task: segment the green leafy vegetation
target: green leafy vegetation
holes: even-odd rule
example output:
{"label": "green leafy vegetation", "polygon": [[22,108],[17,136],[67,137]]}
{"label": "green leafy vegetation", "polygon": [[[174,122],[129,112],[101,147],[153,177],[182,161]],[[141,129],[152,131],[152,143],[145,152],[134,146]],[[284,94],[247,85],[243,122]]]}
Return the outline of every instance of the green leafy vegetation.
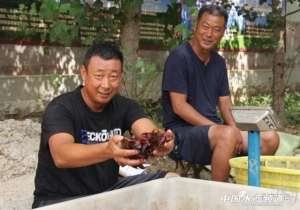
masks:
{"label": "green leafy vegetation", "polygon": [[238,35],[233,38],[223,38],[220,43],[218,47],[218,48],[229,49],[241,49],[270,50],[274,49],[276,45],[276,40],[272,37],[249,37],[242,35]]}
{"label": "green leafy vegetation", "polygon": [[162,123],[163,119],[162,114],[162,110],[161,101],[159,100],[156,101],[149,99],[145,100],[139,100],[139,102],[142,106],[147,114],[155,123],[161,127],[162,127]]}
{"label": "green leafy vegetation", "polygon": [[[44,0],[42,1],[33,1],[31,5],[28,1],[20,1],[20,4],[9,7],[6,9],[13,9],[19,13],[12,13],[14,22],[13,24],[19,27],[14,31],[0,30],[0,36],[4,38],[24,40],[45,41],[62,44],[66,46],[77,44],[89,45],[93,42],[99,42],[105,40],[113,40],[118,41],[116,39],[122,18],[118,9],[114,7],[104,10],[101,1],[96,1],[93,9],[86,4],[82,4],[77,0],[72,0],[59,3],[53,0]],[[164,49],[171,49],[178,45],[185,39],[191,36],[191,32],[181,23],[180,16],[180,5],[174,1],[171,5],[168,5],[168,9],[166,13],[158,13],[154,15],[141,14],[141,22],[149,25],[141,27],[141,33],[147,34],[139,38],[140,46],[153,46]],[[233,29],[233,36],[222,39],[219,48],[230,50],[241,49],[273,49],[276,42],[273,37],[246,37]],[[198,10],[193,7],[191,14],[195,17]],[[193,0],[188,2],[188,4],[193,4]],[[41,29],[41,25],[45,25]],[[129,3],[128,6],[133,6]]]}
{"label": "green leafy vegetation", "polygon": [[[46,41],[51,43],[60,44],[67,46],[82,44],[85,45],[89,45],[93,42],[108,41],[114,41],[116,35],[119,28],[118,12],[115,8],[104,8],[102,2],[98,0],[94,3],[94,7],[92,8],[87,4],[77,0],[72,0],[59,2],[54,0],[45,0],[34,3],[22,2],[16,7],[7,7],[0,13],[6,16],[8,21],[0,30],[1,37],[9,39],[18,38],[21,40]],[[9,27],[5,26],[10,23]]]}
{"label": "green leafy vegetation", "polygon": [[296,92],[294,93],[290,93],[286,94],[285,99],[285,110],[284,115],[290,125],[298,127],[300,127],[300,92]]}

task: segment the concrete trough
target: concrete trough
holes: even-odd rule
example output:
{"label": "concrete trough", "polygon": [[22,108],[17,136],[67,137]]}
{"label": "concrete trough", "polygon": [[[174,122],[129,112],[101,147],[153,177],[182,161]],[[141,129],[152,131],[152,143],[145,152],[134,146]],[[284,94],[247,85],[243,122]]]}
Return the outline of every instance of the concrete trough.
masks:
{"label": "concrete trough", "polygon": [[281,209],[298,210],[300,209],[299,193],[282,191],[271,189],[261,188],[235,184],[224,183],[202,180],[177,177],[175,178],[161,179],[109,192],[98,194],[39,208],[41,210],[142,210],[220,210],[241,210],[245,209],[258,210],[277,210]]}

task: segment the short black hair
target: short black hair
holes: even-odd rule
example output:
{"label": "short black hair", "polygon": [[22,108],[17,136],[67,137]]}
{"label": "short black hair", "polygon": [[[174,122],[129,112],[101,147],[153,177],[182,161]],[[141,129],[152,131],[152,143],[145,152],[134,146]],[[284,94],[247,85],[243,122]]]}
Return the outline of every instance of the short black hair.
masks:
{"label": "short black hair", "polygon": [[200,9],[198,13],[197,22],[199,21],[205,12],[211,15],[220,16],[220,17],[224,17],[225,22],[225,26],[226,28],[228,18],[228,14],[227,11],[221,6],[212,4],[210,5],[203,5]]}
{"label": "short black hair", "polygon": [[82,64],[87,68],[89,64],[90,60],[93,56],[98,56],[105,60],[116,59],[120,61],[123,67],[123,55],[119,48],[115,45],[110,43],[101,43],[99,44],[94,44],[88,48],[84,56]]}

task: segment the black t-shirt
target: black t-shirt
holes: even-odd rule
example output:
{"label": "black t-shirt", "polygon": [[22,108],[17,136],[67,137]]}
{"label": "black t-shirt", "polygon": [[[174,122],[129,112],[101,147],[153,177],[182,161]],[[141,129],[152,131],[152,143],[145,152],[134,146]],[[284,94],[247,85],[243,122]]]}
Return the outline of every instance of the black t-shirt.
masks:
{"label": "black t-shirt", "polygon": [[85,167],[73,168],[58,168],[55,166],[49,150],[48,141],[50,136],[57,133],[64,132],[71,134],[75,138],[75,142],[81,144],[89,144],[102,143],[108,141],[109,137],[113,135],[122,135],[125,131],[130,129],[133,122],[140,118],[146,117],[142,108],[134,101],[118,95],[114,97],[102,112],[95,112],[91,111],[82,98],[80,91],[81,87],[78,88],[72,92],[64,94],[54,99],[48,106],[43,117],[41,139],[38,163],[35,180],[35,196],[45,199],[57,199],[80,195],[86,195],[103,192],[117,181],[118,175],[118,164],[113,160],[109,160],[96,164]]}
{"label": "black t-shirt", "polygon": [[187,94],[187,102],[193,106],[197,111],[209,119],[217,123],[221,122],[217,115],[216,108],[220,96],[226,96],[230,94],[229,90],[226,63],[223,58],[216,52],[212,52],[209,63],[206,65],[200,60],[193,50],[190,44],[187,42],[179,46],[171,52],[166,62],[163,76],[162,87],[162,95],[163,115],[164,119],[163,123],[165,128],[171,128],[189,125],[189,124],[176,115],[173,110],[170,99],[169,92],[175,92]]}

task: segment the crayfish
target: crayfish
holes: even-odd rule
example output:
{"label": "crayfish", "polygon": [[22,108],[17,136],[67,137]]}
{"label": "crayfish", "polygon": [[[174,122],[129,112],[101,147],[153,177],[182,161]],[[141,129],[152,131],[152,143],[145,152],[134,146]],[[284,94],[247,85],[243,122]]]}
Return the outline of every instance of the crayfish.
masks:
{"label": "crayfish", "polygon": [[139,151],[139,154],[132,157],[132,159],[139,159],[141,158],[146,159],[151,156],[152,156],[152,152],[156,149],[163,146],[163,145],[167,140],[165,132],[163,132],[158,129],[155,129],[151,132],[147,132],[142,134],[142,135],[138,137],[126,138],[125,136],[121,142],[121,147],[125,149],[135,149]]}

